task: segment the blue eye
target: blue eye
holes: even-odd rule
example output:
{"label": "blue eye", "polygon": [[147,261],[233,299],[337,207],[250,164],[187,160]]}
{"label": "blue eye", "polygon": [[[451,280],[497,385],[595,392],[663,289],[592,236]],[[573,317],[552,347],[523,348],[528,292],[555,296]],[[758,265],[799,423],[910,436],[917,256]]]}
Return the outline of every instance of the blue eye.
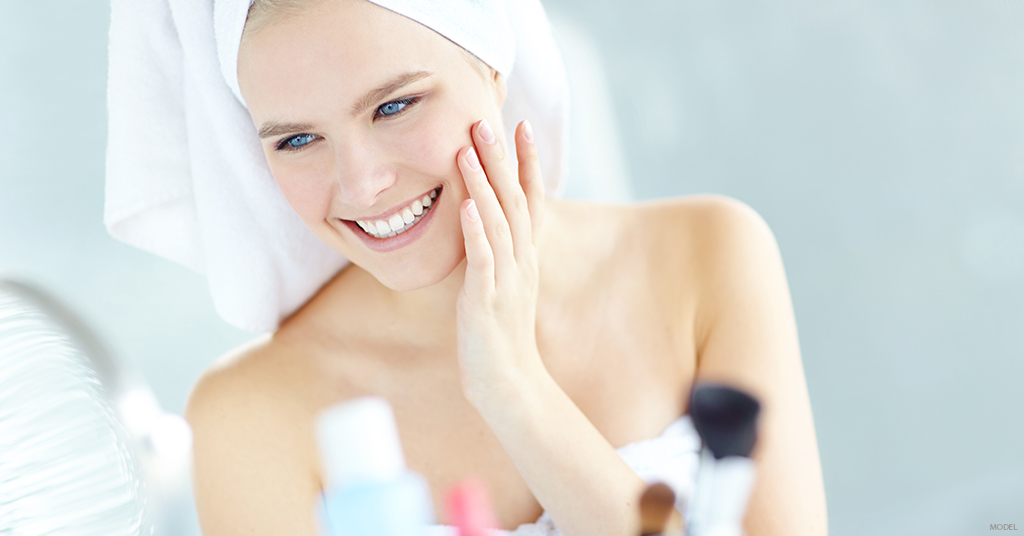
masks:
{"label": "blue eye", "polygon": [[395,116],[405,112],[410,106],[415,104],[419,99],[421,97],[413,97],[396,100],[386,103],[377,108],[374,118]]}
{"label": "blue eye", "polygon": [[301,134],[291,138],[286,141],[288,145],[294,148],[299,148],[313,141],[314,136],[310,134]]}
{"label": "blue eye", "polygon": [[379,110],[381,114],[386,116],[393,115],[401,111],[409,103],[402,101],[394,101],[385,104],[380,107]]}
{"label": "blue eye", "polygon": [[277,149],[280,150],[298,150],[303,148],[307,145],[315,140],[317,136],[310,134],[300,134],[283,140],[278,144]]}

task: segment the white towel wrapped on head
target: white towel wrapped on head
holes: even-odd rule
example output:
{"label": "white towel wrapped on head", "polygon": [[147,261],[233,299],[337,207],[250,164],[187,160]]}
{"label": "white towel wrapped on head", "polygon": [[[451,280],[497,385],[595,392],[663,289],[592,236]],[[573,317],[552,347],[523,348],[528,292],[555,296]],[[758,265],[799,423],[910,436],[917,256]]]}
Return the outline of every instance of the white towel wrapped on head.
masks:
{"label": "white towel wrapped on head", "polygon": [[[275,331],[280,321],[299,308],[349,261],[316,238],[287,203],[271,174],[256,131],[240,96],[235,75],[238,48],[251,0],[112,0],[109,57],[108,108],[109,112],[105,223],[112,236],[206,274],[216,309],[229,324],[254,332]],[[528,118],[534,129],[548,195],[561,195],[565,164],[568,92],[561,60],[540,0],[374,0],[377,4],[424,24],[480,58],[507,78],[508,96],[502,113],[510,136],[517,122]]]}

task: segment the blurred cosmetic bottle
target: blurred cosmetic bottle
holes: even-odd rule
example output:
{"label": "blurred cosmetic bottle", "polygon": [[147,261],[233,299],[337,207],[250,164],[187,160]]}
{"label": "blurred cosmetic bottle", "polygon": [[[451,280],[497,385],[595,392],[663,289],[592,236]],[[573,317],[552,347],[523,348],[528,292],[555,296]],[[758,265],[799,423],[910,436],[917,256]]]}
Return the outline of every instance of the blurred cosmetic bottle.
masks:
{"label": "blurred cosmetic bottle", "polygon": [[321,412],[317,418],[316,433],[325,479],[325,489],[317,510],[322,532],[327,536],[419,536],[426,526],[434,523],[433,509],[428,484],[422,476],[407,469],[398,434],[394,413],[386,399],[379,397],[363,397],[335,405]]}

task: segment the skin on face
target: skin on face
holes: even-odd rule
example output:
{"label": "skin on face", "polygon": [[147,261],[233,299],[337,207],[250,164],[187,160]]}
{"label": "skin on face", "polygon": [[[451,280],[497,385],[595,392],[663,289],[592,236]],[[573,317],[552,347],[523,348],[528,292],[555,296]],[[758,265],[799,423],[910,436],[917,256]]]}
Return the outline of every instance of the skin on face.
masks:
{"label": "skin on face", "polygon": [[[481,65],[464,50],[425,26],[365,0],[316,1],[301,13],[286,15],[243,38],[238,63],[239,84],[255,127],[266,131],[273,126],[292,125],[261,139],[264,153],[281,192],[303,221],[320,239],[393,290],[413,290],[443,281],[466,257],[458,207],[469,195],[455,158],[461,147],[471,146],[470,125],[487,118],[504,147],[501,114],[506,89],[502,77]],[[423,235],[409,245],[389,252],[374,252],[343,220],[364,220],[423,196],[438,187],[444,188]],[[390,93],[376,95],[363,109],[353,110],[367,93],[407,75],[415,80]]]}

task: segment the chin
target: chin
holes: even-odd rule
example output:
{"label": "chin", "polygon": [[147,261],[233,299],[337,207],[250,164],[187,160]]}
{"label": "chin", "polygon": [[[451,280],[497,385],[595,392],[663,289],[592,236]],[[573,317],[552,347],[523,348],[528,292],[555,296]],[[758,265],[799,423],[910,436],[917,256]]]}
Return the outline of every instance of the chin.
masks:
{"label": "chin", "polygon": [[462,264],[465,257],[464,249],[460,247],[458,253],[453,255],[434,256],[421,262],[409,262],[404,269],[394,269],[402,267],[390,267],[393,269],[383,269],[379,268],[367,270],[383,285],[392,290],[401,292],[418,290],[438,284],[447,279]]}

